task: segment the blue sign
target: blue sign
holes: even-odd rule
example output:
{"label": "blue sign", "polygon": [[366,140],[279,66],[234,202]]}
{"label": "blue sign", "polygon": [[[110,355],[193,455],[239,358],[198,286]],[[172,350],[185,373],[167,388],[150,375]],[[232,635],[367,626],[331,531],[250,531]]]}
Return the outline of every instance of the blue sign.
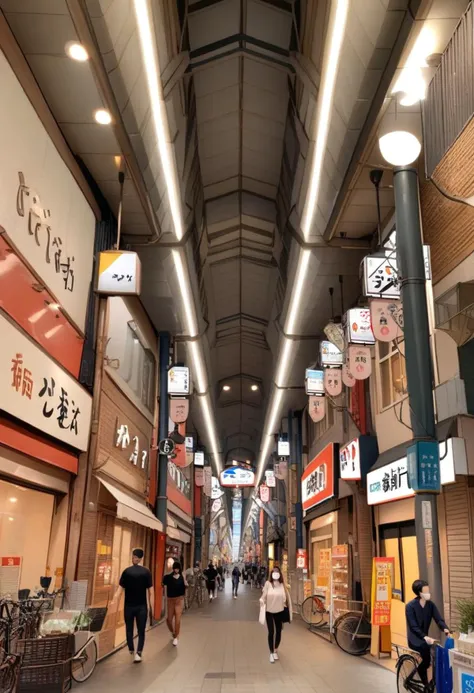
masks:
{"label": "blue sign", "polygon": [[415,493],[420,492],[439,493],[441,489],[440,468],[439,443],[436,441],[419,441],[407,448],[408,472],[409,483]]}
{"label": "blue sign", "polygon": [[461,693],[474,693],[474,676],[470,674],[462,672],[461,677]]}

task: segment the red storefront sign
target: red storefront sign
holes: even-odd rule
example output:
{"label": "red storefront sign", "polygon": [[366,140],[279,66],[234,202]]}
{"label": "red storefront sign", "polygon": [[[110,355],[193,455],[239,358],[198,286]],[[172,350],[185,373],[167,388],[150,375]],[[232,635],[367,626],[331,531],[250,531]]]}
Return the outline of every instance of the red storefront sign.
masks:
{"label": "red storefront sign", "polygon": [[300,569],[306,570],[308,566],[307,554],[307,550],[303,549],[297,549],[296,562],[296,567]]}
{"label": "red storefront sign", "polygon": [[307,510],[320,503],[331,498],[335,495],[335,477],[334,473],[335,465],[335,445],[331,442],[320,454],[316,456],[303,472],[302,479],[302,495],[303,509]]}
{"label": "red storefront sign", "polygon": [[2,556],[1,559],[1,566],[4,567],[20,567],[21,563],[21,557],[15,556],[11,557],[13,556],[6,557]]}

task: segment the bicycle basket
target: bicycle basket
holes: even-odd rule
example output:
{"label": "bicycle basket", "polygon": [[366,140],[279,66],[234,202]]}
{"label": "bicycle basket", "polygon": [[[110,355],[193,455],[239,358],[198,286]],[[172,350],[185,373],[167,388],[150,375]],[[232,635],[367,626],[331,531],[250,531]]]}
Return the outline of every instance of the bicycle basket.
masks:
{"label": "bicycle basket", "polygon": [[91,620],[91,621],[87,629],[91,632],[101,632],[105,619],[107,615],[107,607],[99,607],[97,608],[91,608],[87,609],[87,615]]}

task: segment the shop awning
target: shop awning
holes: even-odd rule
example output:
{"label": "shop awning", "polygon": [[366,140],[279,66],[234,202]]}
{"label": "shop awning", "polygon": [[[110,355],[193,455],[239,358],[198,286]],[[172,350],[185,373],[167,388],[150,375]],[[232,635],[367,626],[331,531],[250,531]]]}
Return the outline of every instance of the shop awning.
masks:
{"label": "shop awning", "polygon": [[146,505],[145,503],[123,491],[110,482],[99,479],[100,482],[117,501],[117,518],[136,523],[157,531],[163,531],[163,525],[153,514]]}
{"label": "shop awning", "polygon": [[172,539],[185,543],[191,543],[191,535],[184,531],[179,528],[176,521],[175,521],[168,512],[167,517],[167,535]]}

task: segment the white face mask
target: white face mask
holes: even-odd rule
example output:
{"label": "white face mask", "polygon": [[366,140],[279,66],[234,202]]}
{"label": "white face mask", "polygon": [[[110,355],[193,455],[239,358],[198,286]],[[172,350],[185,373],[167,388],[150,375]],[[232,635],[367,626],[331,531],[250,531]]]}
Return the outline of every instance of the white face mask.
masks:
{"label": "white face mask", "polygon": [[429,593],[421,593],[421,598],[425,601],[429,601],[431,598],[431,594]]}
{"label": "white face mask", "polygon": [[279,580],[280,576],[281,575],[277,572],[273,572],[272,575],[272,579],[276,581]]}

